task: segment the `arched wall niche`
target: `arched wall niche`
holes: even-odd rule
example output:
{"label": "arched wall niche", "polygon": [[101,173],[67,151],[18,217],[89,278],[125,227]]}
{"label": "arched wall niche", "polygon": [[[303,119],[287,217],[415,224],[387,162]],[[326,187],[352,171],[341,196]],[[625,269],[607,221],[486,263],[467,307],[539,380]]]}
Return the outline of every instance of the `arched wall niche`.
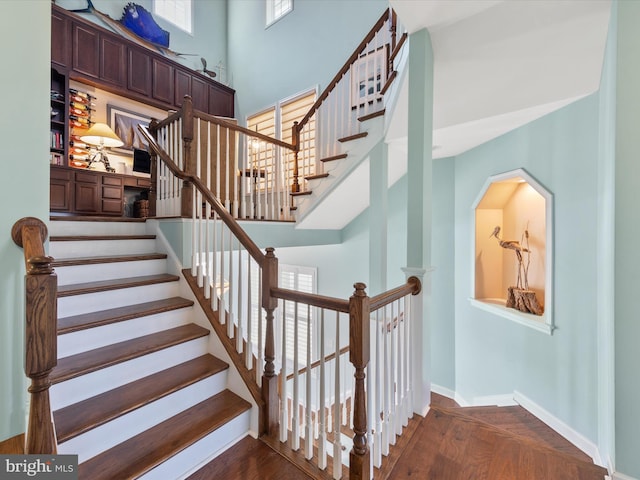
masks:
{"label": "arched wall niche", "polygon": [[[473,231],[472,246],[473,250],[471,301],[474,306],[549,334],[553,332],[552,310],[553,208],[553,195],[522,168],[488,178],[472,207]],[[520,287],[512,294],[509,287]]]}

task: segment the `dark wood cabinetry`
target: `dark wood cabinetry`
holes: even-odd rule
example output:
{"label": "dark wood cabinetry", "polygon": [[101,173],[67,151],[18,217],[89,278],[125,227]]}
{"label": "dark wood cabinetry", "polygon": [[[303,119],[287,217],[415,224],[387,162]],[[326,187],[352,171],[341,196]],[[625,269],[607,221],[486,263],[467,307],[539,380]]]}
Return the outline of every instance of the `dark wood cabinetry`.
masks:
{"label": "dark wood cabinetry", "polygon": [[90,84],[119,95],[163,109],[179,109],[185,95],[191,95],[196,109],[210,114],[228,117],[234,117],[234,90],[210,78],[156,52],[145,48],[62,8],[54,4],[52,8],[52,62],[69,69],[68,74],[71,79]]}
{"label": "dark wood cabinetry", "polygon": [[151,96],[151,81],[152,77],[151,66],[151,58],[144,52],[139,49],[133,48],[128,48],[128,62],[127,69],[128,77],[127,88],[131,91],[144,96]]}
{"label": "dark wood cabinetry", "polygon": [[100,52],[99,32],[89,26],[73,22],[72,27],[72,67],[74,71],[86,76],[95,78],[99,78],[100,72],[100,63],[99,50]]}
{"label": "dark wood cabinetry", "polygon": [[174,99],[173,95],[174,85],[174,68],[170,65],[160,59],[152,58],[152,76],[153,80],[152,85],[152,97],[156,100],[158,100],[167,104],[174,105]]}
{"label": "dark wood cabinetry", "polygon": [[60,14],[57,10],[52,10],[51,23],[51,62],[59,66],[68,67],[70,63],[70,50],[71,21],[67,16]]}
{"label": "dark wood cabinetry", "polygon": [[150,178],[117,174],[99,171],[85,170],[69,167],[61,167],[52,165],[50,173],[50,211],[72,214],[89,215],[123,216],[128,194],[144,194],[150,187]]}
{"label": "dark wood cabinetry", "polygon": [[105,82],[108,82],[116,86],[126,88],[126,74],[127,48],[125,44],[109,36],[102,35],[100,39],[100,79]]}

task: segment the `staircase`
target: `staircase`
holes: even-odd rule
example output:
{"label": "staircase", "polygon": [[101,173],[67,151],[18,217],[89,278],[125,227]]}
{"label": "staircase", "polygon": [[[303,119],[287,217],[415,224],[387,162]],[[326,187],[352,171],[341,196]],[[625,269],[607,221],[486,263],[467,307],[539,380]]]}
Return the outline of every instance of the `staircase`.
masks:
{"label": "staircase", "polygon": [[209,329],[195,323],[193,302],[180,295],[180,277],[169,273],[167,254],[159,253],[155,235],[148,235],[145,221],[112,221],[88,218],[78,222],[55,216],[50,224],[50,251],[58,278],[58,363],[51,375],[51,402],[58,444],[58,454],[79,454],[79,478],[103,479],[148,478],[182,478],[246,435],[249,430],[251,405],[227,388],[229,365],[211,354]]}

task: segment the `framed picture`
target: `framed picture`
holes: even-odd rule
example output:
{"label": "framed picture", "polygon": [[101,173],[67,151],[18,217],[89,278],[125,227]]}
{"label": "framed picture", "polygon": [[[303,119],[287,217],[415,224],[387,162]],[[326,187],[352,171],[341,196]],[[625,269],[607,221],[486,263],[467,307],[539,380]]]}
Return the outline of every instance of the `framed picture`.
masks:
{"label": "framed picture", "polygon": [[359,57],[351,67],[351,108],[355,109],[368,103],[373,102],[381,97],[380,93],[386,81],[388,72],[388,65],[387,48],[383,46],[374,51],[369,52]]}
{"label": "framed picture", "polygon": [[134,148],[139,149],[146,150],[148,146],[144,138],[137,128],[138,124],[148,125],[151,119],[144,115],[134,112],[113,105],[107,104],[107,116],[109,121],[109,125],[124,143],[124,146],[112,150],[120,150],[124,153],[132,154]]}

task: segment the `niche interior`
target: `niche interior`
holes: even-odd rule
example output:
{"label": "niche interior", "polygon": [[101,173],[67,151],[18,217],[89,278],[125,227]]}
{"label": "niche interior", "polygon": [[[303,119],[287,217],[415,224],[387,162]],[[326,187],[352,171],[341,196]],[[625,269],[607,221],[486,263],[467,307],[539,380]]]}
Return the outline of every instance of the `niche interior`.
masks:
{"label": "niche interior", "polygon": [[552,280],[553,236],[552,227],[553,195],[523,169],[519,169],[490,177],[485,184],[473,206],[474,226],[473,230],[472,305],[549,334],[553,332],[552,313]]}

